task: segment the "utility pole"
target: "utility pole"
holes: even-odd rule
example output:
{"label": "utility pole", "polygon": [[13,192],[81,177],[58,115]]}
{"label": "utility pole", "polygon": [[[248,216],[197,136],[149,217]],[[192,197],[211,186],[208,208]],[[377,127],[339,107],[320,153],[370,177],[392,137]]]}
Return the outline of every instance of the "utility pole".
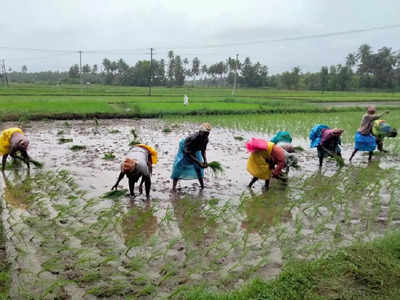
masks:
{"label": "utility pole", "polygon": [[149,85],[149,94],[147,95],[151,96],[152,94],[151,87],[152,89],[152,64],[153,52],[153,48],[150,48],[150,70]]}
{"label": "utility pole", "polygon": [[79,53],[79,57],[80,61],[79,66],[80,82],[81,87],[82,89],[82,51],[80,50],[77,52]]}
{"label": "utility pole", "polygon": [[234,95],[237,85],[237,77],[238,61],[238,54],[236,54],[235,64],[235,68],[234,81],[232,92],[232,96]]}
{"label": "utility pole", "polygon": [[3,58],[2,62],[1,71],[2,74],[1,74],[3,78],[3,81],[8,88],[8,80],[6,68],[5,64],[5,60]]}

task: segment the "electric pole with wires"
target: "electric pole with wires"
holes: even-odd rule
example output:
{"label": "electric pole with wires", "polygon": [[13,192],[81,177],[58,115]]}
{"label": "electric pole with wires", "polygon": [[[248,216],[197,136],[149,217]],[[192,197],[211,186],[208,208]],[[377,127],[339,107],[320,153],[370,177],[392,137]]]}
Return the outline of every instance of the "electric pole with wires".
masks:
{"label": "electric pole with wires", "polygon": [[151,87],[152,89],[152,76],[153,78],[152,67],[153,51],[155,49],[151,48],[150,49],[150,67],[149,84],[149,91],[148,95],[151,96],[152,94]]}
{"label": "electric pole with wires", "polygon": [[80,83],[82,89],[82,50],[80,50],[78,51],[79,55],[79,69]]}
{"label": "electric pole with wires", "polygon": [[232,96],[233,96],[236,90],[237,84],[237,78],[238,62],[238,55],[240,54],[236,54],[235,65],[234,80],[232,92]]}
{"label": "electric pole with wires", "polygon": [[3,83],[7,88],[8,86],[8,80],[6,68],[5,64],[5,60],[3,59],[2,58],[1,69],[1,73],[0,75],[3,81]]}

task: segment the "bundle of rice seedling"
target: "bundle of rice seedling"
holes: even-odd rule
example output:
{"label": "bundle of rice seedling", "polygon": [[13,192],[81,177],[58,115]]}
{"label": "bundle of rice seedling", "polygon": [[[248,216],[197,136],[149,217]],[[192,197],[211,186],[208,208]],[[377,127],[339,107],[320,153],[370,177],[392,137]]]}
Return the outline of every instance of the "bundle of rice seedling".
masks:
{"label": "bundle of rice seedling", "polygon": [[342,157],[342,156],[336,154],[329,150],[324,147],[321,148],[336,160],[338,166],[341,167],[345,166],[345,163],[343,158]]}
{"label": "bundle of rice seedling", "polygon": [[299,151],[304,151],[304,148],[300,146],[295,146],[293,149],[296,151],[294,152]]}
{"label": "bundle of rice seedling", "polygon": [[130,142],[129,145],[129,146],[133,146],[132,147],[138,144],[141,144],[141,142],[137,140],[134,140]]}
{"label": "bundle of rice seedling", "polygon": [[74,151],[78,151],[86,149],[86,146],[82,145],[74,145],[70,147],[70,150]]}
{"label": "bundle of rice seedling", "polygon": [[221,165],[218,161],[213,161],[209,163],[208,162],[208,167],[210,168],[214,175],[217,175],[219,173],[223,173],[223,171],[224,171],[222,166]]}
{"label": "bundle of rice seedling", "polygon": [[336,161],[338,166],[341,167],[345,166],[345,163],[343,157],[339,156],[340,155],[335,155],[334,158]]}
{"label": "bundle of rice seedling", "polygon": [[58,141],[59,144],[61,144],[73,142],[73,139],[71,138],[59,138]]}
{"label": "bundle of rice seedling", "polygon": [[40,162],[32,159],[28,160],[36,167],[38,168],[42,168],[43,167],[43,163]]}
{"label": "bundle of rice seedling", "polygon": [[[19,156],[16,156],[16,158],[11,165],[8,165],[7,163],[6,167],[11,168],[20,166],[22,161],[24,161],[25,160],[21,157]],[[29,158],[29,162],[33,164],[34,166],[38,168],[42,168],[44,164],[31,158]]]}
{"label": "bundle of rice seedling", "polygon": [[111,199],[116,200],[126,195],[128,191],[127,189],[122,189],[120,190],[114,190],[107,192],[103,194],[102,198],[107,198]]}

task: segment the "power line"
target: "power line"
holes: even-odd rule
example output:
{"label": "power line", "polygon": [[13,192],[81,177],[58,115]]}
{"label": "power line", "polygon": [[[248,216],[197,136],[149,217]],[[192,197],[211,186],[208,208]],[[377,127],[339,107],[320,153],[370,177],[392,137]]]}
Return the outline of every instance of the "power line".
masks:
{"label": "power line", "polygon": [[[202,46],[180,47],[156,47],[160,50],[177,49],[191,50],[214,48],[219,48],[235,46],[243,46],[261,44],[290,41],[303,40],[316,39],[328,37],[345,35],[375,31],[385,30],[390,29],[400,28],[400,24],[393,24],[395,25],[390,25],[358,29],[343,31],[315,34],[306,35],[290,37],[274,39],[253,41],[248,41],[228,43],[212,44]],[[140,54],[145,52],[148,48],[137,48],[135,49],[113,49],[91,50],[82,50],[83,53],[88,54],[114,54],[135,53]],[[69,50],[71,49],[63,50],[51,49],[29,48],[23,48],[4,46],[0,46],[0,49],[6,50],[25,51],[47,52],[68,53],[75,53],[79,50]]]}
{"label": "power line", "polygon": [[[357,29],[345,31],[333,32],[328,33],[307,35],[292,37],[282,38],[276,39],[264,40],[245,42],[240,42],[208,45],[200,47],[185,47],[173,48],[176,49],[183,49],[188,50],[216,48],[224,47],[239,46],[262,44],[279,42],[288,41],[305,40],[321,38],[344,35],[359,33],[390,29],[400,28],[400,24],[394,24],[396,25],[391,25],[378,27],[374,27],[362,29]],[[158,49],[163,49],[162,47]]]}

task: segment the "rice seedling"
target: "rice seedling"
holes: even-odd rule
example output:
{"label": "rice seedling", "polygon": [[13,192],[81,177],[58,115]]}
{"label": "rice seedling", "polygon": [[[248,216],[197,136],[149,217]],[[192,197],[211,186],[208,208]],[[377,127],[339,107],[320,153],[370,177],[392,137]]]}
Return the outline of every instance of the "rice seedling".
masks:
{"label": "rice seedling", "polygon": [[74,145],[70,147],[70,150],[75,151],[85,150],[87,147],[83,145]]}
{"label": "rice seedling", "polygon": [[245,139],[241,136],[234,136],[234,139],[239,141],[243,141]]}
{"label": "rice seedling", "polygon": [[57,133],[57,135],[63,135],[64,134],[64,130],[59,130]]}
{"label": "rice seedling", "polygon": [[36,160],[31,159],[28,161],[34,165],[34,166],[38,168],[42,168],[44,164]]}
{"label": "rice seedling", "polygon": [[138,135],[135,129],[133,129],[135,128],[131,129],[131,133],[136,141],[137,138],[138,139],[139,136]]}
{"label": "rice seedling", "polygon": [[141,144],[141,142],[137,140],[131,140],[133,141],[129,142],[129,146],[131,146],[132,147],[136,145]]}
{"label": "rice seedling", "polygon": [[294,148],[295,152],[301,152],[305,150],[303,147],[299,146],[295,146]]}
{"label": "rice seedling", "polygon": [[169,133],[173,131],[168,127],[164,127],[166,128],[163,128],[162,132],[165,133]]}
{"label": "rice seedling", "polygon": [[121,132],[117,129],[113,129],[108,132],[111,134],[116,134]]}
{"label": "rice seedling", "polygon": [[214,175],[216,175],[220,173],[223,173],[224,170],[221,164],[217,161],[213,161],[207,164],[208,166],[212,171]]}
{"label": "rice seedling", "polygon": [[73,139],[71,138],[59,138],[58,141],[59,144],[61,144],[73,142]]}
{"label": "rice seedling", "polygon": [[114,160],[116,157],[113,152],[106,152],[103,157],[104,160]]}
{"label": "rice seedling", "polygon": [[104,194],[103,194],[102,198],[109,198],[115,200],[117,200],[122,197],[128,194],[128,190],[124,189],[120,190],[114,190],[107,192]]}

